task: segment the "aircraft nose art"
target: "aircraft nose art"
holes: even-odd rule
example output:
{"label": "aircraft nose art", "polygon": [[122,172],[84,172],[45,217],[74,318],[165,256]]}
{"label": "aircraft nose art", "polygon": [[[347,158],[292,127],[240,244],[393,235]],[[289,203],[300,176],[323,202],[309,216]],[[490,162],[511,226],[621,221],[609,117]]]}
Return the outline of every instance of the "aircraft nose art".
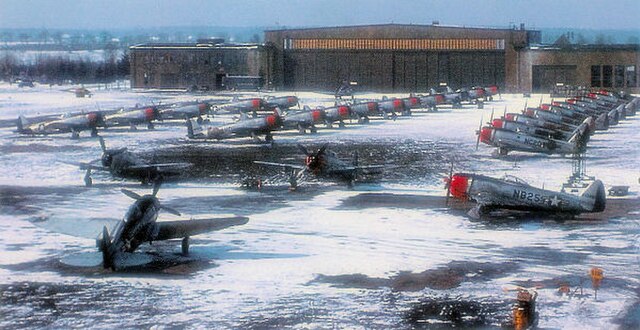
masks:
{"label": "aircraft nose art", "polygon": [[468,177],[460,174],[456,174],[452,176],[451,181],[449,187],[449,191],[451,195],[457,198],[467,198],[467,190],[469,186]]}
{"label": "aircraft nose art", "polygon": [[480,136],[480,141],[487,144],[490,144],[492,135],[492,129],[488,127],[484,127],[481,129]]}

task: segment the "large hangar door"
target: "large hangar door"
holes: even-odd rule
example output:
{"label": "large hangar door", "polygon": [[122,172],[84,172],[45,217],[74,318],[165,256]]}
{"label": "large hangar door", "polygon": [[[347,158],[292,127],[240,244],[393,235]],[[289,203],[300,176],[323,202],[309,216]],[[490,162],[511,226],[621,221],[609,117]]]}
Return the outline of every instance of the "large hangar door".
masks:
{"label": "large hangar door", "polygon": [[557,84],[572,85],[575,83],[575,79],[577,66],[573,65],[534,65],[532,69],[532,90],[534,93],[547,92],[551,91]]}

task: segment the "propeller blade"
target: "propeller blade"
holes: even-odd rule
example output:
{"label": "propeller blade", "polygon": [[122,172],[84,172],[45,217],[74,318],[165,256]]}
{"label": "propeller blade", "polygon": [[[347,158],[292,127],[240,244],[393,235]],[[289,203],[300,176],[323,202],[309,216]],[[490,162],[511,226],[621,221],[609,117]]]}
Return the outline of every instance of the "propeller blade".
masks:
{"label": "propeller blade", "polygon": [[450,186],[452,178],[453,170],[453,162],[451,162],[450,170],[447,182],[446,186],[445,184],[446,194],[445,204],[447,207],[449,202],[450,196]]}
{"label": "propeller blade", "polygon": [[154,181],[152,196],[156,196],[162,184],[162,181],[159,179]]}
{"label": "propeller blade", "polygon": [[325,152],[328,145],[325,143],[317,152],[317,156],[319,156]]}
{"label": "propeller blade", "polygon": [[503,117],[502,115],[503,118],[506,117],[507,106],[505,105],[503,113]]}
{"label": "propeller blade", "polygon": [[492,122],[494,115],[494,109],[492,106],[492,113],[491,111],[490,121],[488,122]]}
{"label": "propeller blade", "polygon": [[480,137],[482,126],[482,121],[483,119],[481,115],[481,118],[479,128],[477,134],[478,135],[476,143],[476,151],[478,150],[480,141]]}
{"label": "propeller blade", "polygon": [[138,200],[142,198],[143,197],[134,192],[124,188],[122,188],[121,191],[123,194],[133,199]]}
{"label": "propeller blade", "polygon": [[165,206],[161,205],[160,208],[165,211],[167,211],[167,212],[177,216],[181,216],[181,213],[178,211],[170,207]]}
{"label": "propeller blade", "polygon": [[104,154],[107,150],[106,145],[104,140],[102,136],[98,136],[99,141],[101,148]]}
{"label": "propeller blade", "polygon": [[297,144],[298,149],[307,156],[310,156],[311,155],[308,151],[306,147],[305,147],[301,144]]}
{"label": "propeller blade", "polygon": [[525,101],[524,110],[528,109],[527,108],[528,103],[528,99],[526,100]]}

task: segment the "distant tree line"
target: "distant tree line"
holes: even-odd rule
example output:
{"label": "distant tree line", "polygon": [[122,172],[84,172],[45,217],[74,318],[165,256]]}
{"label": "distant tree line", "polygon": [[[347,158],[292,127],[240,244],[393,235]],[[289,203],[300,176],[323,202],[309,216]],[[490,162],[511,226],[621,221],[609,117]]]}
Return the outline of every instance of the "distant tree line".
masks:
{"label": "distant tree line", "polygon": [[129,54],[125,53],[119,58],[112,56],[104,61],[92,61],[87,58],[71,58],[64,56],[41,56],[37,57],[34,63],[25,63],[20,61],[14,53],[5,53],[0,56],[0,79],[7,81],[18,78],[29,78],[44,84],[61,84],[69,82],[78,83],[107,83],[126,78],[129,74],[130,69],[129,58]]}

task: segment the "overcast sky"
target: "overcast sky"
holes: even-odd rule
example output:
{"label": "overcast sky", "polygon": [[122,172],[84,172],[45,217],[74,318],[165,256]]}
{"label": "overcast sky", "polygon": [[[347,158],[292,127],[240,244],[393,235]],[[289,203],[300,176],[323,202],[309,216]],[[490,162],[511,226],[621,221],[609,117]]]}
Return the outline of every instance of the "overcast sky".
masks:
{"label": "overcast sky", "polygon": [[528,28],[549,28],[640,29],[640,0],[539,0],[531,1],[509,0],[449,0],[437,1],[327,0],[323,1],[307,0],[139,0],[0,0],[0,28],[53,28],[106,29],[177,26],[326,26],[390,23],[430,24],[434,19],[444,25],[507,26],[511,23],[525,23]]}

